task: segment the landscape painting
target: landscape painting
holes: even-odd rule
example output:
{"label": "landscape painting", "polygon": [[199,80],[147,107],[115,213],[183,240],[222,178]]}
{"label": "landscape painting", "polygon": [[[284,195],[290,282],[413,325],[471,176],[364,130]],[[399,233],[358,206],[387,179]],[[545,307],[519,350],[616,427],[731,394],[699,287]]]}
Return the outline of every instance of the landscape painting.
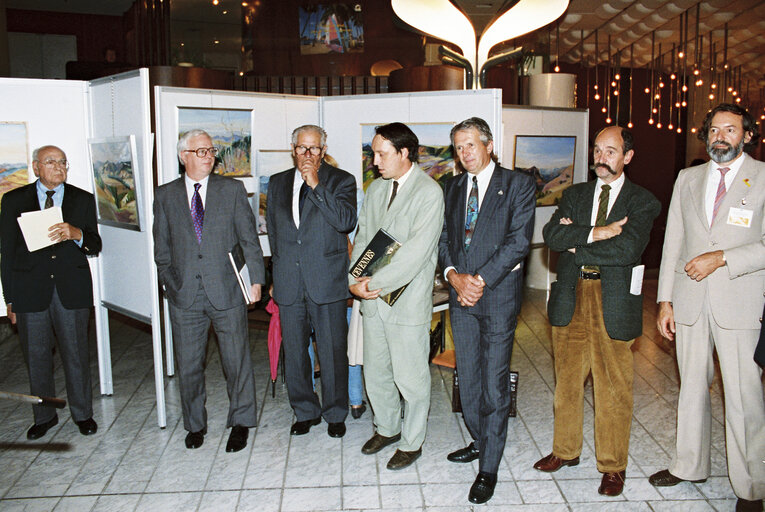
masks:
{"label": "landscape painting", "polygon": [[27,134],[27,127],[25,122],[0,122],[0,199],[6,193],[29,183],[29,172]]}
{"label": "landscape painting", "polygon": [[202,129],[210,135],[218,152],[213,172],[226,176],[251,176],[251,122],[252,110],[194,108],[178,107],[179,138],[183,133],[193,129]]}
{"label": "landscape painting", "polygon": [[258,213],[258,230],[259,234],[267,234],[266,216],[268,185],[271,176],[294,166],[291,150],[258,150],[257,155],[256,170],[259,190],[258,194],[259,198]]}
{"label": "landscape painting", "polygon": [[302,55],[336,53],[363,52],[364,38],[363,33],[361,4],[317,4],[304,6],[299,8],[300,51]]}
{"label": "landscape painting", "polygon": [[131,230],[141,231],[138,207],[137,182],[136,169],[134,163],[135,145],[133,136],[95,139],[88,140],[95,187],[98,223]]}
{"label": "landscape painting", "polygon": [[[416,135],[420,144],[419,148],[418,163],[421,169],[429,175],[443,187],[446,180],[454,175],[455,169],[454,156],[449,136],[453,123],[407,123],[407,125]],[[380,176],[373,162],[373,156],[371,146],[375,133],[375,127],[382,123],[362,124],[362,165],[363,189],[366,190],[373,180]]]}
{"label": "landscape painting", "polygon": [[564,190],[573,184],[576,136],[544,136],[516,135],[515,142],[514,162],[513,167],[517,170],[523,170],[533,175],[536,181],[536,206],[554,206],[558,204]]}

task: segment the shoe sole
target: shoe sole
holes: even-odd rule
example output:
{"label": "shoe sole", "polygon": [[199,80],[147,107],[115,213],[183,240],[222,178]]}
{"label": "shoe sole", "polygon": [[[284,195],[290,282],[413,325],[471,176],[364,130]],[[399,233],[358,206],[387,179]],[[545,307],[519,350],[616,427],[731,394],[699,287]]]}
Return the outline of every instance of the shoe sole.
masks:
{"label": "shoe sole", "polygon": [[692,483],[697,484],[705,483],[708,479],[694,480],[689,480],[679,479],[675,482],[653,482],[649,480],[650,484],[655,487],[672,487],[684,482]]}

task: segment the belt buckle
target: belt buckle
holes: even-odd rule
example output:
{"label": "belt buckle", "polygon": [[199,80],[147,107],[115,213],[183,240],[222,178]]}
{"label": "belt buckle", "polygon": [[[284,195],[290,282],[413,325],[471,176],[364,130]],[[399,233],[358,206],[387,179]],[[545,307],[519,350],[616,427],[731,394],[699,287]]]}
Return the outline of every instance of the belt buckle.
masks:
{"label": "belt buckle", "polygon": [[580,279],[585,280],[599,280],[601,276],[600,272],[587,270],[583,269],[580,269],[579,274]]}

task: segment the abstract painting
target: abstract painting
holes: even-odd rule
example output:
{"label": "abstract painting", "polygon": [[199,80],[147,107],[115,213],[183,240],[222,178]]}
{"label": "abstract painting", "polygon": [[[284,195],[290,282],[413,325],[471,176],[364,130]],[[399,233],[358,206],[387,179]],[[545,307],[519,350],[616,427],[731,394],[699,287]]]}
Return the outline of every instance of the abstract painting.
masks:
{"label": "abstract painting", "polygon": [[336,53],[363,52],[364,39],[361,12],[361,4],[350,5],[337,3],[324,5],[318,4],[310,5],[299,8],[300,49],[302,55]]}
{"label": "abstract painting", "polygon": [[515,146],[513,167],[517,170],[523,170],[533,175],[536,181],[536,206],[553,206],[558,204],[564,190],[573,184],[576,141],[576,136],[545,136],[517,135],[515,139]]}
{"label": "abstract painting", "polygon": [[140,231],[141,227],[138,206],[137,182],[136,169],[134,164],[135,146],[134,136],[88,139],[95,187],[98,221],[101,224],[132,230]]}
{"label": "abstract painting", "polygon": [[[418,163],[421,169],[443,186],[445,180],[454,175],[455,169],[455,162],[450,140],[450,133],[453,123],[407,123],[407,125],[417,136],[419,143]],[[362,167],[363,187],[364,191],[379,174],[373,162],[373,157],[371,145],[375,134],[375,127],[384,123],[362,124]]]}
{"label": "abstract painting", "polygon": [[27,127],[25,122],[0,122],[0,199],[8,191],[29,184],[29,171],[27,135]]}
{"label": "abstract painting", "polygon": [[210,135],[218,152],[213,172],[226,176],[251,176],[251,125],[252,111],[248,110],[197,108],[178,107],[179,136],[192,129],[202,129]]}
{"label": "abstract painting", "polygon": [[267,229],[266,220],[267,198],[269,180],[271,176],[294,166],[291,150],[258,150],[257,155],[256,170],[259,190],[258,194],[259,198],[258,213],[258,230],[259,234],[267,234]]}

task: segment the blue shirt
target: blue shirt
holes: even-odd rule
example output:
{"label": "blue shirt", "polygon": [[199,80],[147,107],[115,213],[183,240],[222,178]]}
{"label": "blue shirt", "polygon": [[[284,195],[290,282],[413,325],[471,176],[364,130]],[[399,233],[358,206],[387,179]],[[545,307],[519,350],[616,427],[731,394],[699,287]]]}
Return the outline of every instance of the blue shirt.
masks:
{"label": "blue shirt", "polygon": [[[45,202],[47,198],[47,194],[46,193],[49,189],[42,184],[38,178],[36,183],[36,187],[39,204],[41,210],[45,208]],[[63,202],[64,190],[64,183],[62,183],[51,190],[55,192],[53,196],[53,207],[61,207]],[[82,247],[83,239],[78,240],[72,240],[78,247]]]}

